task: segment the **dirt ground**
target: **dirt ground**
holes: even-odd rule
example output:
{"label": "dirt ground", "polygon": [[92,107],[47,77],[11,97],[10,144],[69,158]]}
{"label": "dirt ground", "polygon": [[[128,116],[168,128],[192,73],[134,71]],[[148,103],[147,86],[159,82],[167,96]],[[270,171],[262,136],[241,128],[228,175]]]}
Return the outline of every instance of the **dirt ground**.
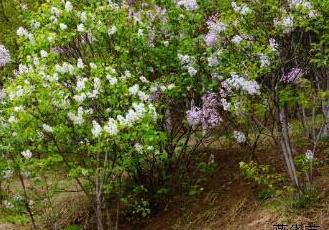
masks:
{"label": "dirt ground", "polygon": [[[188,229],[203,229],[207,230],[224,229],[230,230],[275,229],[273,225],[280,224],[285,224],[289,225],[289,229],[292,225],[299,224],[307,225],[313,223],[320,225],[322,230],[329,229],[329,169],[328,165],[324,160],[324,156],[318,156],[322,162],[316,172],[314,180],[315,184],[321,184],[320,193],[320,202],[301,210],[292,210],[282,206],[279,200],[273,198],[265,201],[258,198],[258,188],[252,183],[246,181],[239,168],[239,161],[246,160],[246,153],[242,152],[240,147],[231,150],[214,148],[213,153],[217,162],[219,167],[215,174],[209,179],[202,194],[194,199],[179,199],[172,201],[167,210],[160,213],[150,219],[142,229],[149,230],[158,230],[171,229],[175,230]],[[257,157],[260,161],[279,169],[284,167],[280,151],[274,147],[265,146],[264,149],[260,148],[257,152]]]}

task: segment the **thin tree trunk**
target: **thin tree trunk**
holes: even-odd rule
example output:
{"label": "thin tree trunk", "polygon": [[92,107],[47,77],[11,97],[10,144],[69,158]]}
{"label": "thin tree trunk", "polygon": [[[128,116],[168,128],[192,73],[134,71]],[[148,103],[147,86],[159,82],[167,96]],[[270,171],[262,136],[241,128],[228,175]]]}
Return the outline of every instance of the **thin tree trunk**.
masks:
{"label": "thin tree trunk", "polygon": [[288,130],[288,126],[285,109],[283,108],[278,108],[278,115],[277,113],[279,136],[280,134],[280,144],[284,157],[288,172],[290,178],[294,186],[299,189],[299,183],[296,171],[295,165],[293,161],[292,152],[292,147],[289,138]]}
{"label": "thin tree trunk", "polygon": [[36,230],[38,229],[36,224],[32,210],[29,204],[28,197],[25,184],[23,176],[22,177],[21,172],[19,172],[19,176],[20,182],[22,186],[24,195],[24,203],[31,220],[32,224],[32,230]]}
{"label": "thin tree trunk", "polygon": [[102,179],[101,177],[99,165],[100,161],[99,153],[97,153],[97,164],[96,183],[96,193],[95,195],[96,215],[97,229],[99,230],[103,230],[102,215],[102,190],[101,192],[102,186]]}

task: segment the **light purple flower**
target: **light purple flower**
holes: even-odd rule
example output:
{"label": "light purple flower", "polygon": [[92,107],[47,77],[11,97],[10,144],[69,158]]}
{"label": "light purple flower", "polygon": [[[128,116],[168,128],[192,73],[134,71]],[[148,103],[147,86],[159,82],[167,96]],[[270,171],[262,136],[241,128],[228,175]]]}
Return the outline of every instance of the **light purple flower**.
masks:
{"label": "light purple flower", "polygon": [[220,105],[219,99],[217,94],[213,93],[206,93],[202,98],[202,108],[201,108],[194,106],[190,109],[192,110],[187,111],[187,119],[189,124],[193,126],[199,125],[201,124],[204,131],[206,131],[216,127],[222,122],[222,119],[220,115],[218,110]]}
{"label": "light purple flower", "polygon": [[195,125],[199,125],[201,121],[202,117],[202,110],[199,109],[201,108],[199,108],[195,106],[193,107],[189,110],[187,112],[187,119],[189,124],[193,126]]}
{"label": "light purple flower", "polygon": [[216,45],[218,39],[217,38],[217,34],[212,32],[210,32],[206,34],[204,38],[204,42],[205,41],[207,46],[210,47],[212,47]]}
{"label": "light purple flower", "polygon": [[0,67],[4,67],[6,65],[10,62],[10,54],[9,50],[5,47],[6,46],[0,45]]}
{"label": "light purple flower", "polygon": [[218,34],[221,32],[226,30],[227,26],[223,23],[219,21],[218,20],[216,16],[211,16],[207,21],[207,25],[209,32],[205,35],[204,39],[207,45],[207,46],[212,47],[215,45],[216,45],[218,38]]}

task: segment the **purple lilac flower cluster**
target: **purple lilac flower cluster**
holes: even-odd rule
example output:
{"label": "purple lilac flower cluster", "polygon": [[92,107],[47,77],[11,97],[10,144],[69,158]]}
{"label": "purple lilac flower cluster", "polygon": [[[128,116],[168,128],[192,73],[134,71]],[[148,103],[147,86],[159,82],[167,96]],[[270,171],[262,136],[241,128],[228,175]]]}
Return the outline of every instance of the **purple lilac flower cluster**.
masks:
{"label": "purple lilac flower cluster", "polygon": [[6,46],[0,45],[0,67],[4,67],[6,65],[10,62],[10,54],[9,50],[5,47]]}
{"label": "purple lilac flower cluster", "polygon": [[215,46],[218,40],[218,34],[221,32],[226,30],[226,25],[218,20],[216,16],[213,16],[209,18],[207,22],[208,32],[205,36],[204,39],[207,45],[207,46],[211,47]]}
{"label": "purple lilac flower cluster", "polygon": [[201,124],[204,131],[217,127],[222,121],[222,119],[220,115],[218,110],[220,105],[220,102],[217,94],[215,93],[206,93],[202,98],[202,106],[201,108],[194,106],[189,110],[187,112],[187,119],[189,124],[193,126],[199,125]]}

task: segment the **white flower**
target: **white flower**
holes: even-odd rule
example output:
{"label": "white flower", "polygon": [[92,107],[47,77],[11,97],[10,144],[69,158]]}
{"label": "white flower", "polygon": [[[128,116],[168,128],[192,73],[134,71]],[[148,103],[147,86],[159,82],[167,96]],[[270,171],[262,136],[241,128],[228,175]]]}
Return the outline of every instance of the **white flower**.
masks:
{"label": "white flower", "polygon": [[92,131],[93,136],[97,138],[98,137],[99,137],[102,131],[102,129],[100,125],[99,125],[97,121],[93,120],[92,123],[93,126]]}
{"label": "white flower", "polygon": [[24,150],[26,151],[22,151],[21,154],[24,158],[29,159],[32,157],[32,152],[29,150]]}
{"label": "white flower", "polygon": [[57,8],[53,6],[52,8],[51,6],[51,12],[55,17],[59,17],[60,15],[60,10]]}
{"label": "white flower", "polygon": [[128,89],[129,94],[132,95],[137,95],[139,91],[139,86],[140,85],[136,84],[134,85]]}
{"label": "white flower", "polygon": [[181,66],[182,65],[190,64],[191,62],[191,57],[188,55],[184,55],[179,53],[178,56],[177,54],[179,61],[181,62]]}
{"label": "white flower", "polygon": [[143,101],[146,101],[149,97],[149,95],[148,95],[142,91],[139,91],[138,94],[139,99]]}
{"label": "white flower", "polygon": [[137,37],[138,36],[139,37],[143,36],[144,30],[142,29],[138,29]]}
{"label": "white flower", "polygon": [[76,87],[77,91],[81,91],[85,88],[85,84],[88,79],[86,78],[81,78],[83,79],[78,79],[77,82],[77,86]]}
{"label": "white flower", "polygon": [[80,19],[82,23],[83,21],[83,23],[87,21],[87,16],[86,12],[81,12]]}
{"label": "white flower", "polygon": [[270,66],[271,63],[269,57],[261,53],[258,54],[258,55],[261,65],[261,67],[266,67]]}
{"label": "white flower", "polygon": [[59,24],[61,30],[66,30],[68,28],[66,24],[62,23]]}
{"label": "white flower", "polygon": [[81,58],[80,57],[77,61],[77,67],[81,69],[85,68],[84,67],[84,64]]}
{"label": "white flower", "polygon": [[46,124],[43,124],[42,127],[44,131],[51,133],[53,132],[53,128],[50,126]]}
{"label": "white flower", "polygon": [[182,6],[186,8],[188,10],[192,11],[198,9],[198,6],[196,0],[179,0],[177,3],[178,6]]}
{"label": "white flower", "polygon": [[31,26],[33,29],[36,29],[40,27],[40,22],[33,20],[32,19]]}
{"label": "white flower", "polygon": [[246,80],[245,78],[241,77],[240,77],[234,73],[232,73],[230,79],[226,79],[222,84],[223,85],[227,88],[227,87],[231,88],[240,89],[247,92],[248,94],[253,95],[260,95],[260,87],[257,82],[253,80],[253,81]]}
{"label": "white flower", "polygon": [[16,33],[17,33],[18,36],[22,37],[24,37],[22,36],[27,37],[29,33],[25,28],[21,27],[19,27]]}
{"label": "white flower", "polygon": [[92,61],[89,65],[91,69],[96,69],[97,67],[98,66],[94,63]]}
{"label": "white flower", "polygon": [[232,39],[231,41],[235,44],[237,45],[241,43],[240,42],[244,39],[240,36],[238,35],[235,35]]}
{"label": "white flower", "polygon": [[143,82],[144,83],[150,82],[143,76],[142,76],[138,78]]}
{"label": "white flower", "polygon": [[111,84],[109,85],[113,85],[117,84],[118,81],[116,77],[112,77],[111,75],[107,75],[106,78],[109,82]]}
{"label": "white flower", "polygon": [[85,93],[83,93],[79,95],[74,95],[74,97],[73,97],[75,101],[79,102],[77,103],[82,103],[86,98],[87,97]]}
{"label": "white flower", "polygon": [[238,13],[242,15],[246,15],[250,13],[251,13],[251,9],[245,4],[241,4],[241,6],[238,6],[236,2],[232,2],[231,5],[233,9],[236,13]]}
{"label": "white flower", "polygon": [[84,121],[83,115],[85,112],[82,107],[79,107],[78,110],[78,112],[76,116],[74,113],[70,112],[68,114],[69,119],[75,124],[77,125],[81,125],[85,122]]}
{"label": "white flower", "polygon": [[71,2],[69,1],[68,0],[65,4],[65,9],[68,13],[69,12],[73,10],[73,6]]}
{"label": "white flower", "polygon": [[38,57],[34,57],[33,59],[33,63],[35,66],[39,65],[39,58]]}
{"label": "white flower", "polygon": [[127,78],[131,78],[131,74],[129,70],[126,70],[124,73],[124,77]]}
{"label": "white flower", "polygon": [[85,30],[84,24],[79,24],[77,27],[77,31],[80,32],[84,32]]}
{"label": "white flower", "polygon": [[209,57],[208,58],[208,66],[210,67],[214,67],[218,65],[219,63],[217,58],[216,55],[212,54],[214,55],[212,55]]}
{"label": "white flower", "polygon": [[135,143],[134,147],[137,152],[139,153],[143,153],[143,146],[139,143]]}
{"label": "white flower", "polygon": [[312,161],[314,159],[314,155],[313,151],[309,150],[307,150],[305,154],[306,159],[310,161]]}
{"label": "white flower", "polygon": [[234,131],[234,137],[238,143],[244,143],[246,142],[246,138],[245,134],[239,131]]}
{"label": "white flower", "polygon": [[101,80],[100,79],[96,77],[95,79],[94,77],[94,89],[98,91],[101,89]]}
{"label": "white flower", "polygon": [[283,26],[284,26],[289,28],[293,26],[293,18],[290,16],[286,16],[283,20],[283,24],[282,22]]}
{"label": "white flower", "polygon": [[43,58],[45,58],[49,55],[48,54],[45,50],[41,50],[40,52],[40,56]]}
{"label": "white flower", "polygon": [[112,118],[110,118],[106,125],[104,127],[104,131],[108,133],[108,134],[112,136],[113,135],[117,135],[119,131],[117,127],[117,124],[116,120],[115,120]]}
{"label": "white flower", "polygon": [[187,69],[190,76],[192,76],[196,75],[197,71],[194,67],[190,66],[187,68]]}
{"label": "white flower", "polygon": [[16,116],[13,116],[13,115],[9,117],[8,122],[11,123],[15,123],[17,121]]}
{"label": "white flower", "polygon": [[108,31],[108,35],[110,36],[114,34],[114,32],[115,34],[117,30],[116,26],[112,26]]}

